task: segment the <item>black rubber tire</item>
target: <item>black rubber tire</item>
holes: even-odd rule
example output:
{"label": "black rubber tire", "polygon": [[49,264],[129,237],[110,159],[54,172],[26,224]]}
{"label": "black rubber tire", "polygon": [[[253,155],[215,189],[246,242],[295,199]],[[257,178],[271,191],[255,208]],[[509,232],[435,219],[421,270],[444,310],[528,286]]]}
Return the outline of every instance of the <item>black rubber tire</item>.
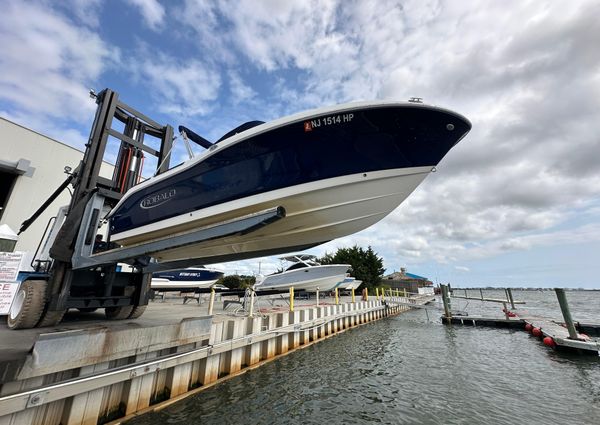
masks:
{"label": "black rubber tire", "polygon": [[107,319],[112,320],[121,320],[128,319],[132,313],[134,309],[133,304],[128,306],[109,307],[105,308],[105,314]]}
{"label": "black rubber tire", "polygon": [[91,313],[96,311],[98,309],[96,308],[89,307],[87,308],[77,308],[77,310],[83,313]]}
{"label": "black rubber tire", "polygon": [[20,304],[20,311],[10,311],[7,317],[7,324],[10,329],[30,329],[37,325],[44,310],[45,304],[47,282],[43,280],[27,280],[22,282],[14,301],[16,302],[18,297],[22,297],[22,301]]}
{"label": "black rubber tire", "polygon": [[145,311],[147,307],[147,305],[137,305],[139,306],[134,306],[132,313],[130,314],[128,318],[131,319],[136,319],[140,317]]}
{"label": "black rubber tire", "polygon": [[36,327],[49,327],[58,325],[62,320],[67,310],[58,311],[47,311],[43,314],[41,319]]}

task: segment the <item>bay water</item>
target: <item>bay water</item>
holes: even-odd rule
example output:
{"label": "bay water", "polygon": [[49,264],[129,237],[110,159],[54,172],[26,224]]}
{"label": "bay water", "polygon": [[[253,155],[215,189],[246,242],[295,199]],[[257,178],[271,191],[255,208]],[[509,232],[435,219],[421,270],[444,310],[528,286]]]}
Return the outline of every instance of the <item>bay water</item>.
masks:
{"label": "bay water", "polygon": [[[437,309],[412,311],[355,328],[283,357],[209,388],[157,412],[139,416],[127,424],[472,424],[600,424],[600,357],[575,355],[554,351],[524,331],[478,327],[447,326],[440,322],[441,307],[438,303]],[[568,291],[567,295],[574,319],[587,323],[600,323],[600,291]],[[513,291],[514,298],[528,302],[522,308],[535,314],[561,318],[554,291]],[[478,301],[453,299],[453,308],[469,311],[471,315],[502,316],[501,305]],[[485,297],[504,297],[504,291],[484,291]],[[480,291],[468,291],[468,296],[478,296]]]}

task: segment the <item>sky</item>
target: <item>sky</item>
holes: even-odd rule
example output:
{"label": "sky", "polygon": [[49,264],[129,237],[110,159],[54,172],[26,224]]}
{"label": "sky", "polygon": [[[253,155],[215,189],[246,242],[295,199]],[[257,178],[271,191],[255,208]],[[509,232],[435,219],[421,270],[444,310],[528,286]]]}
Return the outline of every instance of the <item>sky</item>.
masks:
{"label": "sky", "polygon": [[[0,116],[83,150],[96,109],[87,92],[108,87],[118,92],[122,100],[161,123],[188,126],[213,141],[241,123],[255,119],[267,121],[304,110],[357,100],[405,100],[415,96],[466,115],[474,129],[452,150],[417,190],[388,217],[366,230],[310,250],[315,256],[353,245],[370,246],[383,258],[387,274],[405,267],[410,272],[459,287],[502,286],[600,288],[600,48],[600,1],[401,1],[383,0],[345,1],[323,0],[292,1],[90,0],[30,1],[3,0],[0,28]],[[274,272],[282,264],[274,257],[216,265],[229,273]],[[188,158],[179,140],[173,164]]]}

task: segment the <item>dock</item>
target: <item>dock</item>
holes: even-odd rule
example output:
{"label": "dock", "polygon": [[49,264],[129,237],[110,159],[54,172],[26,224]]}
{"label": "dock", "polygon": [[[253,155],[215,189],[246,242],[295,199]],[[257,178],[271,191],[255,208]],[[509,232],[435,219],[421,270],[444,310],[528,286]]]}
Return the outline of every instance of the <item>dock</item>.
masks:
{"label": "dock", "polygon": [[59,327],[15,331],[0,326],[0,424],[68,425],[116,423],[188,396],[274,359],[359,326],[407,311],[412,307],[406,304],[420,305],[432,301],[434,297],[388,297],[354,301],[347,296],[338,300],[322,299],[317,306],[314,299],[285,304],[262,308],[251,317],[216,303],[213,315],[208,315],[206,303],[152,302],[142,318],[127,322],[111,322],[96,320],[100,313],[82,314],[70,313]]}
{"label": "dock", "polygon": [[[505,318],[478,317],[465,315],[454,315],[451,308],[450,293],[446,286],[442,285],[442,298],[444,305],[444,314],[441,318],[442,322],[449,325],[480,326],[521,329],[529,332],[534,336],[539,337],[545,345],[554,349],[563,350],[583,354],[600,355],[600,325],[574,322],[571,316],[564,290],[560,288],[555,288],[556,293],[564,320],[564,322],[559,322],[549,318],[532,315],[525,310],[515,308],[515,304],[524,304],[513,299],[510,289],[506,289],[507,300],[484,298],[482,293],[480,298],[468,297],[466,293],[462,296],[453,295],[453,298],[476,299],[481,301],[500,302],[504,305]],[[507,309],[507,303],[511,303],[512,309]]]}

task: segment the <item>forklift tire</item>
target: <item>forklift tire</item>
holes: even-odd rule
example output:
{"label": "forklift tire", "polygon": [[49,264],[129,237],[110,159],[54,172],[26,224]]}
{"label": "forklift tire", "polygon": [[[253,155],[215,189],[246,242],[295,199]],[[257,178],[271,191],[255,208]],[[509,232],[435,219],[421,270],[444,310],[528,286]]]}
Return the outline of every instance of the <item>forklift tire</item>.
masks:
{"label": "forklift tire", "polygon": [[140,317],[145,311],[147,307],[147,305],[137,305],[139,306],[134,306],[132,313],[130,314],[128,318],[131,319],[136,319]]}
{"label": "forklift tire", "polygon": [[124,306],[110,307],[105,308],[105,314],[107,319],[112,320],[123,320],[128,318],[132,313],[134,309],[133,304],[128,306]]}
{"label": "forklift tire", "polygon": [[46,311],[43,315],[37,326],[38,327],[49,327],[58,325],[62,320],[67,310],[66,309],[61,311]]}
{"label": "forklift tire", "polygon": [[45,280],[25,280],[21,285],[14,299],[9,313],[7,317],[7,324],[10,329],[27,329],[35,327],[39,321],[44,310],[45,302],[45,295],[47,283]]}

